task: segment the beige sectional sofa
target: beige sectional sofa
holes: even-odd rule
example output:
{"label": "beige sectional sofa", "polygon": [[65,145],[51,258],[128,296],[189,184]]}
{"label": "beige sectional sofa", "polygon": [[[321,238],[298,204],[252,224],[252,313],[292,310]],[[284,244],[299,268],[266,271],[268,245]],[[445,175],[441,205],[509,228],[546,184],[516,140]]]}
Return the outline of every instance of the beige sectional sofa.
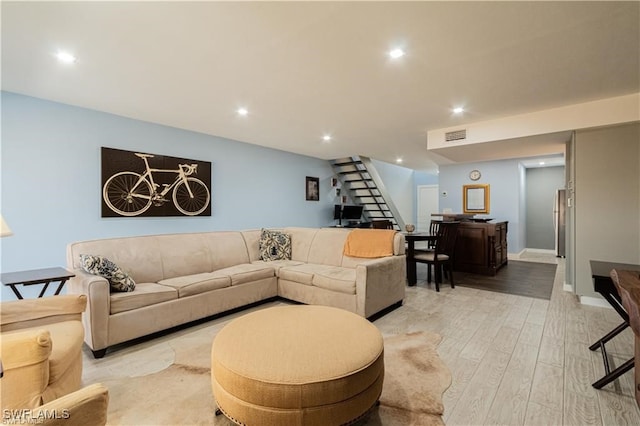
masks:
{"label": "beige sectional sofa", "polygon": [[[281,230],[290,235],[292,248],[291,260],[262,261],[259,252],[260,230],[229,231],[116,238],[70,243],[67,248],[67,267],[77,275],[68,283],[68,293],[87,294],[88,302],[83,319],[86,343],[97,357],[103,357],[107,347],[179,325],[278,296],[302,303],[332,306],[346,309],[367,318],[389,307],[401,304],[405,294],[406,269],[404,236],[397,232],[393,237],[393,255],[377,258],[357,258],[344,255],[343,248],[350,230],[338,228],[285,228]],[[108,258],[133,277],[137,285],[134,292],[110,292],[109,282],[101,276],[89,274],[81,269],[79,259],[81,254],[100,255]]]}

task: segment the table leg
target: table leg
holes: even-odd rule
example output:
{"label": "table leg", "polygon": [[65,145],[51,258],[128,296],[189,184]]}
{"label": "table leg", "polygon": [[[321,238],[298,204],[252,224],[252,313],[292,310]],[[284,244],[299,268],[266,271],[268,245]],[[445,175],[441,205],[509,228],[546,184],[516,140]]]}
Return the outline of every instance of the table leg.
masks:
{"label": "table leg", "polygon": [[407,240],[407,254],[406,258],[407,266],[407,278],[409,286],[415,286],[417,282],[417,278],[416,263],[414,258],[415,246],[415,242],[412,240]]}
{"label": "table leg", "polygon": [[38,298],[42,298],[44,295],[51,281],[50,280],[45,282],[44,281],[44,286],[40,292],[38,296]]}
{"label": "table leg", "polygon": [[9,284],[9,286],[12,290],[18,299],[23,299],[23,297],[17,289],[15,285],[13,284]]}
{"label": "table leg", "polygon": [[[634,358],[631,358],[623,364],[612,371],[608,373],[603,377],[597,381],[592,384],[593,388],[599,389],[617,378],[631,369],[634,365]],[[603,356],[606,360],[606,352],[603,352]],[[606,361],[605,366],[608,367],[608,361]]]}
{"label": "table leg", "polygon": [[603,344],[607,342],[617,335],[629,326],[628,322],[624,322],[608,333],[603,337],[590,346],[589,348],[592,352],[599,348]]}
{"label": "table leg", "polygon": [[57,288],[54,295],[59,295],[63,287],[67,280],[68,279],[64,279],[60,281],[60,283]]}
{"label": "table leg", "polygon": [[617,292],[607,291],[601,290],[609,288],[610,278],[594,278],[597,284],[596,289],[601,289],[596,291],[603,296],[622,318],[624,322],[612,330],[589,347],[592,352],[600,348],[605,371],[605,375],[591,385],[598,390],[634,367],[634,358],[630,359],[623,364],[611,371],[605,343],[606,343],[624,330],[629,326],[629,317],[622,304]]}

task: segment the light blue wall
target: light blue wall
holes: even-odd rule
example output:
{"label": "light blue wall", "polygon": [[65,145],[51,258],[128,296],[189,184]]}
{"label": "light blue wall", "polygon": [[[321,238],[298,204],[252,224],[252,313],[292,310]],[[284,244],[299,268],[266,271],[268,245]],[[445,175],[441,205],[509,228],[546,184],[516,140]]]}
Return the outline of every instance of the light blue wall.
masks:
{"label": "light blue wall", "polygon": [[405,223],[416,223],[411,220],[415,214],[415,203],[413,195],[415,191],[414,180],[414,176],[415,172],[411,169],[372,159],[373,164],[381,178],[392,200]]}
{"label": "light blue wall", "polygon": [[[462,187],[466,184],[490,184],[490,213],[479,217],[491,217],[495,222],[508,221],[508,253],[518,253],[525,248],[523,216],[522,207],[523,192],[522,178],[523,174],[519,160],[504,160],[497,161],[447,165],[440,166],[439,181],[440,198],[439,203],[440,211],[449,207],[455,213],[462,213]],[[468,176],[472,169],[477,169],[481,171],[482,176],[479,181],[471,181]],[[446,197],[442,196],[444,192],[448,193]]]}
{"label": "light blue wall", "polygon": [[[0,268],[3,272],[66,265],[66,243],[87,239],[148,234],[218,230],[237,230],[263,227],[300,226],[316,227],[332,224],[334,189],[330,187],[331,167],[327,161],[113,115],[10,93],[2,92],[1,200],[0,211],[15,234],[0,241]],[[101,218],[100,150],[102,146],[208,161],[212,162],[212,217],[131,218]],[[320,202],[305,201],[305,176],[320,177]],[[2,297],[15,298],[3,286]]]}

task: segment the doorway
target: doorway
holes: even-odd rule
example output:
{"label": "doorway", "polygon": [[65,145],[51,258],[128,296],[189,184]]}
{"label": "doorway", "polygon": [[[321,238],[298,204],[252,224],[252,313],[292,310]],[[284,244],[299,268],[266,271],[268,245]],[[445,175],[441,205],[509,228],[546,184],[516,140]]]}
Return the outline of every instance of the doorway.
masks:
{"label": "doorway", "polygon": [[432,214],[439,213],[439,185],[419,185],[417,188],[417,222],[416,230],[419,232],[428,232],[429,230]]}
{"label": "doorway", "polygon": [[526,207],[525,238],[527,250],[554,253],[555,255],[556,233],[554,226],[554,201],[556,197],[556,190],[564,188],[565,176],[565,166],[554,166],[552,167],[528,168],[526,172]]}

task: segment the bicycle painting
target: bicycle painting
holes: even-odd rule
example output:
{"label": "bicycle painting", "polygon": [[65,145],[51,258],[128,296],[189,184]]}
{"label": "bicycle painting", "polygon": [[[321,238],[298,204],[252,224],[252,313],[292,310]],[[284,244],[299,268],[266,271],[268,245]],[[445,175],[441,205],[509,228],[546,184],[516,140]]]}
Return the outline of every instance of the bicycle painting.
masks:
{"label": "bicycle painting", "polygon": [[211,216],[211,163],[180,158],[114,149],[102,147],[102,217],[161,216]]}

